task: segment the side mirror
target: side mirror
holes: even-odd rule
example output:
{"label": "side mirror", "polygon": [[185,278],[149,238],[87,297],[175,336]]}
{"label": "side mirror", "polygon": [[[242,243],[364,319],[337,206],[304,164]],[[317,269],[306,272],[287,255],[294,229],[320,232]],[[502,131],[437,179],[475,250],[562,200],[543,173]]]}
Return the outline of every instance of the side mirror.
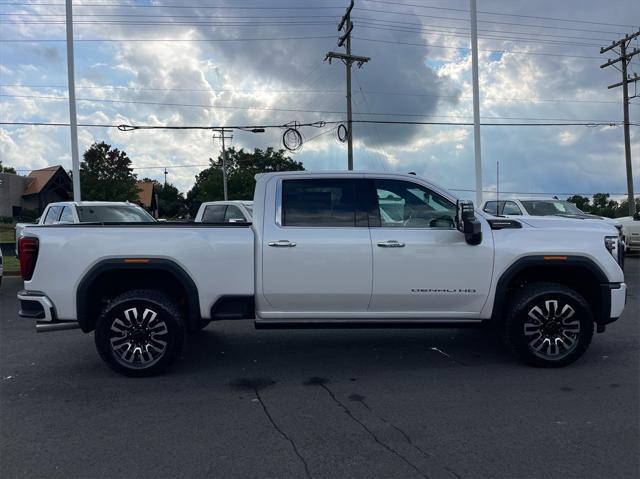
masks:
{"label": "side mirror", "polygon": [[457,211],[456,218],[457,228],[460,232],[464,233],[466,242],[471,245],[475,245],[480,244],[482,240],[481,223],[476,219],[475,215],[473,202],[468,200],[458,200],[456,207]]}

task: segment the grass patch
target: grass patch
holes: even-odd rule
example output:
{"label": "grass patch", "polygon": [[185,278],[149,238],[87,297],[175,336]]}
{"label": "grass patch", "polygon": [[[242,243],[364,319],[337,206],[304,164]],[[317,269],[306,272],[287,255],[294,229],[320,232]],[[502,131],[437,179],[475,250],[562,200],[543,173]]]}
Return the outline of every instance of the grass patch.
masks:
{"label": "grass patch", "polygon": [[15,226],[10,224],[2,224],[0,227],[0,243],[6,243],[15,241]]}
{"label": "grass patch", "polygon": [[4,274],[11,273],[16,273],[20,271],[20,267],[19,262],[15,256],[4,256],[3,258]]}

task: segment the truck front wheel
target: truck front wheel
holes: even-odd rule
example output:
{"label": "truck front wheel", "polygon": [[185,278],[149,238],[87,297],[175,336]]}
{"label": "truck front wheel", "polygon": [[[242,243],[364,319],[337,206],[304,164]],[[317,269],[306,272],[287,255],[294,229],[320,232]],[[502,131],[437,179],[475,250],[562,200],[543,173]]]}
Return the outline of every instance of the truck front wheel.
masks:
{"label": "truck front wheel", "polygon": [[137,377],[154,375],[165,371],[179,356],[183,346],[185,336],[182,316],[178,308],[166,295],[154,290],[133,290],[117,296],[103,311],[97,321],[95,329],[95,343],[100,356],[112,369],[124,375]]}
{"label": "truck front wheel", "polygon": [[526,285],[517,292],[511,302],[504,325],[505,343],[520,360],[532,365],[542,367],[562,367],[575,361],[586,351],[592,339],[594,328],[591,307],[579,293],[561,284],[541,282]]}

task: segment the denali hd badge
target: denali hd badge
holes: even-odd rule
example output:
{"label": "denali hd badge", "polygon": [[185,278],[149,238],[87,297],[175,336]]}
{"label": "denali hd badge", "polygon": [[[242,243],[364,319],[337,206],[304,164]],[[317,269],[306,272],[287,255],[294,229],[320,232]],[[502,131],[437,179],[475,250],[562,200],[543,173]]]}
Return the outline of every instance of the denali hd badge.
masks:
{"label": "denali hd badge", "polygon": [[468,288],[458,289],[454,289],[442,288],[444,289],[436,288],[412,288],[410,292],[415,293],[441,294],[463,293],[470,294],[476,293],[478,291],[475,289]]}

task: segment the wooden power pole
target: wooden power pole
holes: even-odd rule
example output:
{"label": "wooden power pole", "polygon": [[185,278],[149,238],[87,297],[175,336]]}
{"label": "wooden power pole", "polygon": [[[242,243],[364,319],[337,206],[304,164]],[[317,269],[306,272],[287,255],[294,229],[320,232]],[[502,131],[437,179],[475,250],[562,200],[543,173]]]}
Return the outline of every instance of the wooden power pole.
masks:
{"label": "wooden power pole", "polygon": [[225,142],[226,139],[230,140],[234,137],[230,134],[229,136],[225,136],[225,133],[231,133],[229,129],[221,128],[215,130],[219,135],[218,137],[214,131],[213,139],[220,139],[222,143],[222,162],[223,184],[223,189],[224,201],[228,200],[228,190],[227,167],[227,152]]}
{"label": "wooden power pole", "polygon": [[335,52],[328,52],[325,57],[325,61],[331,62],[332,59],[338,59],[343,61],[346,67],[346,72],[347,92],[346,96],[347,102],[347,131],[348,153],[348,170],[353,170],[352,119],[351,82],[351,67],[353,63],[357,63],[359,69],[364,63],[369,62],[370,58],[351,54],[351,33],[353,29],[353,24],[351,20],[351,12],[354,6],[354,0],[351,0],[350,4],[338,27],[338,31],[344,30],[344,34],[338,39],[338,47],[346,46],[346,54]]}
{"label": "wooden power pole", "polygon": [[[620,62],[620,70],[622,74],[622,81],[608,86],[608,90],[622,86],[623,94],[624,128],[625,154],[627,179],[627,188],[630,216],[635,215],[635,201],[634,196],[630,138],[629,123],[629,101],[628,84],[638,82],[640,78],[636,73],[634,77],[628,76],[627,69],[632,57],[640,53],[639,47],[629,51],[628,50],[631,41],[640,35],[640,30],[632,34],[630,34],[606,47],[601,48],[600,53],[602,54],[613,50],[620,55],[616,59],[611,59],[599,67],[604,68],[610,66],[614,66]],[[614,50],[619,48],[619,51]]]}

